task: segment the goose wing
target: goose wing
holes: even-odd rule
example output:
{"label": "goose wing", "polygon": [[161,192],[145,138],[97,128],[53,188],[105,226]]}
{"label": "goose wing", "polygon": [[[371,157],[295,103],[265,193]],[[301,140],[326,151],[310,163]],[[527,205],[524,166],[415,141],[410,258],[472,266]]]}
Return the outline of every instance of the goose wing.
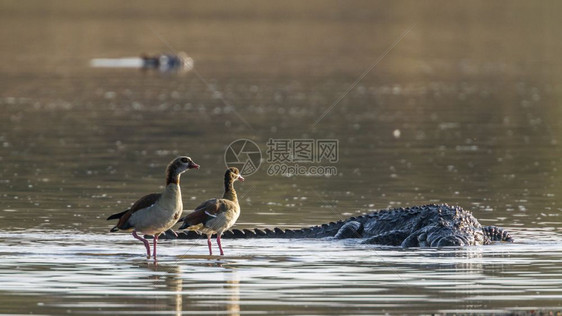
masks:
{"label": "goose wing", "polygon": [[195,210],[180,220],[184,222],[179,229],[184,229],[194,225],[204,224],[208,221],[214,218],[221,213],[224,209],[224,199],[214,199],[205,201],[195,208]]}
{"label": "goose wing", "polygon": [[152,206],[162,196],[158,192],[153,194],[149,194],[143,197],[138,200],[128,209],[122,212],[114,214],[108,217],[107,220],[116,219],[118,218],[119,220],[117,224],[111,231],[115,231],[119,229],[127,229],[131,227],[127,223],[127,222],[132,214],[142,209]]}

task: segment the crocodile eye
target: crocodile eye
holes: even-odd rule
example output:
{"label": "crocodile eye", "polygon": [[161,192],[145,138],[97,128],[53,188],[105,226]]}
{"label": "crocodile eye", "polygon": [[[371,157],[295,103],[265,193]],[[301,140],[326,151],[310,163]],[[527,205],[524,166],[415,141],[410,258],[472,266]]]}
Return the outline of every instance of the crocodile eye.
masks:
{"label": "crocodile eye", "polygon": [[188,163],[189,162],[187,158],[185,157],[184,157],[179,160],[183,163]]}

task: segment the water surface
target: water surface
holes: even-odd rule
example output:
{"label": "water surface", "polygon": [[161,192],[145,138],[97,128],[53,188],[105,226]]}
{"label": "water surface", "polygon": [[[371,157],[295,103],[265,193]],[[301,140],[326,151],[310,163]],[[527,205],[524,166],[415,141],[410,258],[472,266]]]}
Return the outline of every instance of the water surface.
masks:
{"label": "water surface", "polygon": [[[171,314],[351,314],[533,311],[539,309],[560,310],[562,302],[560,152],[561,52],[559,2],[500,2],[300,2],[266,3],[247,1],[220,5],[169,2],[163,5],[147,2],[4,1],[0,5],[0,109],[0,197],[0,313]],[[337,168],[336,177],[267,175],[268,161],[238,186],[243,211],[236,227],[299,227],[337,220],[383,208],[430,203],[457,204],[472,211],[483,225],[500,225],[511,232],[517,243],[458,249],[402,249],[361,245],[354,241],[292,240],[225,241],[225,258],[208,257],[204,241],[162,242],[158,264],[144,258],[142,245],[127,234],[108,234],[111,225],[105,218],[128,207],[139,196],[162,189],[165,165],[177,155],[188,154],[203,168],[182,175],[183,204],[189,209],[204,200],[221,194],[225,147],[241,137],[255,141],[267,159],[268,139],[338,139],[339,161],[325,164]],[[89,67],[94,58],[122,58],[185,51],[194,59],[194,70],[180,73]]]}

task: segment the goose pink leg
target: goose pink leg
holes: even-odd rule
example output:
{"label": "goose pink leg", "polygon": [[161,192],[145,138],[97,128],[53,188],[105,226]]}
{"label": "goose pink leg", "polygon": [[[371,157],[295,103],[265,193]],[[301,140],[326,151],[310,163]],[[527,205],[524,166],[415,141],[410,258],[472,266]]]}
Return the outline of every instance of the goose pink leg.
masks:
{"label": "goose pink leg", "polygon": [[156,253],[157,245],[159,234],[155,235],[154,234],[153,247],[153,257],[156,261],[157,256]]}
{"label": "goose pink leg", "polygon": [[220,251],[220,255],[224,255],[221,243],[221,239],[219,234],[217,237],[217,243]]}
{"label": "goose pink leg", "polygon": [[145,239],[137,235],[136,231],[133,231],[132,233],[133,237],[143,242],[147,251],[147,258],[149,258],[151,257],[150,250],[149,242]]}
{"label": "goose pink leg", "polygon": [[208,240],[209,255],[212,255],[212,246],[210,237],[208,237],[208,238],[207,242]]}

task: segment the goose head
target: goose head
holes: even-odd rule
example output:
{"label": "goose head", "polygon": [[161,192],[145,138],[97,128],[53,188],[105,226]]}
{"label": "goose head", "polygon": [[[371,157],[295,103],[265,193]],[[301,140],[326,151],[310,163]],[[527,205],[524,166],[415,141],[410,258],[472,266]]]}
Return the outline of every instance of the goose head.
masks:
{"label": "goose head", "polygon": [[179,156],[170,163],[167,168],[167,175],[168,181],[178,182],[173,180],[184,172],[190,169],[199,169],[200,166],[194,162],[190,157],[184,156]]}
{"label": "goose head", "polygon": [[228,182],[234,182],[238,180],[239,180],[242,182],[245,180],[241,175],[238,168],[235,167],[231,167],[227,169],[225,175],[225,180],[231,180]]}

